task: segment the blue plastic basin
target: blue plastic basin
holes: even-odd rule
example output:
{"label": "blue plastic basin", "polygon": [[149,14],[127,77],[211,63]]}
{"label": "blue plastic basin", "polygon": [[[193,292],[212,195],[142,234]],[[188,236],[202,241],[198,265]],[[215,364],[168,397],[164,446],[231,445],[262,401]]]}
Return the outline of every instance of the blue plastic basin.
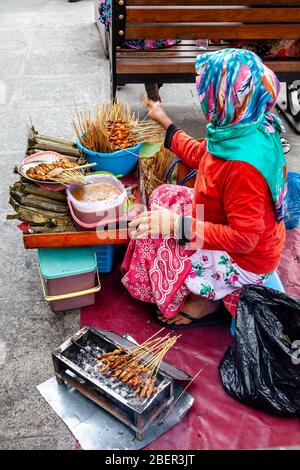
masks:
{"label": "blue plastic basin", "polygon": [[115,152],[111,153],[103,153],[92,151],[82,146],[82,145],[79,139],[77,142],[77,147],[84,155],[88,163],[96,163],[96,166],[92,167],[91,171],[106,171],[111,172],[115,175],[122,174],[123,177],[127,175],[134,170],[138,160],[140,149],[143,144],[141,143],[134,147],[126,149],[119,150]]}

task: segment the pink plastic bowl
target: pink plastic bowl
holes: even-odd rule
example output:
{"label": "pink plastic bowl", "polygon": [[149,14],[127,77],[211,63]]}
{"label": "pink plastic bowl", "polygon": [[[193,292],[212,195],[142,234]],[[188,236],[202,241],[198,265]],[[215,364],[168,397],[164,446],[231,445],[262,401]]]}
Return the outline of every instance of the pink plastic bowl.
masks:
{"label": "pink plastic bowl", "polygon": [[111,174],[102,174],[92,175],[92,174],[86,177],[91,183],[112,182],[121,192],[121,194],[110,200],[85,203],[76,200],[72,194],[72,190],[79,185],[72,185],[67,188],[67,199],[72,217],[77,224],[85,228],[94,228],[100,225],[106,224],[113,220],[114,222],[124,215],[124,207],[127,196],[126,189],[120,181]]}

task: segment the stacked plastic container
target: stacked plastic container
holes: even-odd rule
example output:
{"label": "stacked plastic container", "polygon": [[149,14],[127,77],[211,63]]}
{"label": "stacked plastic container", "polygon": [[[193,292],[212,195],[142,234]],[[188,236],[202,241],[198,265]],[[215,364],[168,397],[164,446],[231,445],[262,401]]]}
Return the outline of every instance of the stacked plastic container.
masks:
{"label": "stacked plastic container", "polygon": [[96,255],[98,272],[103,273],[108,273],[112,271],[113,264],[115,251],[115,245],[99,245],[93,247]]}
{"label": "stacked plastic container", "polygon": [[95,304],[95,294],[101,289],[97,266],[97,259],[94,250],[90,247],[72,247],[68,248],[44,248],[38,250],[38,263],[45,300],[49,301],[54,312],[80,308],[84,306]]}
{"label": "stacked plastic container", "polygon": [[[120,194],[108,201],[100,201],[85,203],[79,201],[72,195],[72,191],[77,185],[72,185],[67,188],[67,198],[71,214],[73,219],[78,226],[87,229],[91,229],[95,228],[101,224],[114,223],[123,215],[127,197],[126,189],[120,181],[111,174],[98,174],[94,175],[93,173],[87,176],[88,180],[92,183],[110,183],[120,190]],[[114,245],[99,245],[93,247],[96,256],[98,271],[101,273],[107,273],[112,270],[115,247]]]}

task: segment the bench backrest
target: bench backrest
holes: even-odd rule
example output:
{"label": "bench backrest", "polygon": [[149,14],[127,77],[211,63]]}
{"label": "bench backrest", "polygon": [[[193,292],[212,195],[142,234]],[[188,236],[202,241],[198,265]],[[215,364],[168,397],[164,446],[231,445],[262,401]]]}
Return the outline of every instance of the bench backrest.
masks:
{"label": "bench backrest", "polygon": [[121,45],[125,39],[163,39],[168,38],[197,39],[201,38],[216,39],[300,39],[300,0],[189,0],[185,1],[181,0],[112,0],[113,20],[113,33],[116,46]]}

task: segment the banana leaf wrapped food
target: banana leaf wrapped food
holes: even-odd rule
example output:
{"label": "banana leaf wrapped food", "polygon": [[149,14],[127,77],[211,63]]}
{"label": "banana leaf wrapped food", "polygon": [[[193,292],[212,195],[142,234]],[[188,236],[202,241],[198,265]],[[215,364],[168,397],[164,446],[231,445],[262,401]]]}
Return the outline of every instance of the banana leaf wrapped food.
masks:
{"label": "banana leaf wrapped food", "polygon": [[57,201],[66,202],[66,193],[63,191],[49,191],[42,188],[34,184],[27,183],[21,182],[23,181],[17,181],[10,189],[21,192],[25,195],[26,194],[34,194],[48,199]]}
{"label": "banana leaf wrapped food", "polygon": [[[69,231],[71,226],[75,231],[66,200],[66,196],[64,192],[47,191],[34,185],[25,183],[19,181],[10,187],[10,197],[9,202],[15,211],[15,215],[6,217],[9,219],[16,218],[22,221],[26,221],[31,223],[39,229],[32,228],[32,233],[40,233],[53,232],[54,227],[62,227],[58,231]],[[40,227],[44,226],[44,230]]]}
{"label": "banana leaf wrapped food", "polygon": [[53,151],[65,156],[69,161],[84,163],[85,161],[80,152],[77,148],[75,142],[68,140],[49,135],[39,134],[32,125],[29,132],[27,154],[30,154],[35,151]]}
{"label": "banana leaf wrapped food", "polygon": [[38,225],[50,223],[55,226],[63,226],[72,225],[72,220],[69,214],[62,214],[55,212],[43,210],[28,206],[24,206],[17,203],[11,195],[9,202],[14,209],[17,215],[19,220],[31,222]]}
{"label": "banana leaf wrapped food", "polygon": [[38,195],[30,194],[25,195],[20,192],[16,191],[11,191],[11,197],[20,205],[53,212],[67,215],[69,212],[67,204],[62,202],[48,199]]}

